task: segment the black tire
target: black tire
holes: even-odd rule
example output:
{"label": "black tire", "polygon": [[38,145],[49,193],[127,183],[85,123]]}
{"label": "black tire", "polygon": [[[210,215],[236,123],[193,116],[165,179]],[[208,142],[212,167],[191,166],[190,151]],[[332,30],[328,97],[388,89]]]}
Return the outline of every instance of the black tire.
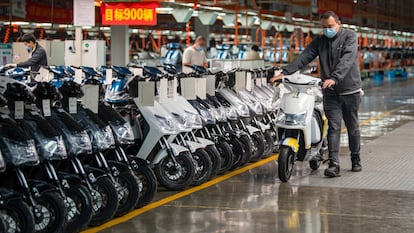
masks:
{"label": "black tire", "polygon": [[265,140],[262,133],[260,132],[256,132],[251,135],[252,154],[250,160],[250,162],[255,162],[259,160],[263,157],[265,145]]}
{"label": "black tire", "polygon": [[152,202],[156,193],[157,189],[157,179],[154,172],[153,171],[148,165],[140,164],[139,164],[137,168],[133,170],[136,176],[137,176],[140,188],[140,196],[136,206],[134,207],[138,208],[146,205]]}
{"label": "black tire", "polygon": [[170,156],[170,155],[161,160],[158,164],[156,164],[154,169],[157,179],[161,185],[165,187],[170,190],[181,190],[189,186],[192,182],[194,178],[195,174],[195,170],[194,163],[192,159],[188,153],[182,152],[178,156],[174,158],[177,163],[176,165],[174,161]]}
{"label": "black tire", "polygon": [[18,233],[30,233],[34,232],[35,226],[35,222],[33,214],[31,209],[24,201],[20,199],[15,199],[17,200],[12,200],[8,201],[0,207],[2,209],[4,222],[8,231],[3,232]]}
{"label": "black tire", "polygon": [[8,233],[8,226],[6,225],[5,218],[1,212],[0,215],[0,232]]}
{"label": "black tire", "polygon": [[[67,215],[67,211],[64,200],[56,191],[52,191],[42,193],[39,197],[35,197],[36,207],[33,208],[33,214],[35,217],[35,232],[46,233],[63,232],[66,226]],[[36,216],[36,212],[39,212],[38,216]]]}
{"label": "black tire", "polygon": [[212,163],[208,154],[204,149],[199,149],[192,153],[192,157],[194,161],[195,169],[196,170],[194,179],[193,180],[192,185],[196,186],[201,184],[204,183],[210,179],[212,170]]}
{"label": "black tire", "polygon": [[295,157],[294,152],[288,147],[284,146],[280,148],[280,150],[278,160],[278,171],[279,179],[283,182],[287,182],[290,178],[293,172],[294,167]]}
{"label": "black tire", "polygon": [[212,163],[212,168],[211,177],[216,176],[218,173],[221,167],[221,159],[220,154],[218,150],[215,145],[210,145],[206,147],[205,150],[208,154]]}
{"label": "black tire", "polygon": [[243,145],[239,139],[235,137],[232,137],[229,142],[229,144],[232,150],[234,157],[233,163],[231,167],[230,166],[230,170],[233,170],[240,166],[243,161],[244,155],[244,149]]}
{"label": "black tire", "polygon": [[118,208],[118,200],[117,191],[114,185],[108,177],[100,177],[92,184],[92,188],[93,188],[92,192],[93,201],[94,199],[93,206],[94,214],[89,224],[91,226],[95,226],[100,225],[104,223],[113,218]]}
{"label": "black tire", "polygon": [[118,208],[116,213],[115,216],[121,216],[131,211],[137,205],[140,193],[139,183],[137,181],[137,177],[134,175],[129,170],[127,171],[121,172],[116,178],[117,181],[119,185],[118,196]]}
{"label": "black tire", "polygon": [[253,150],[252,152],[253,147],[252,142],[247,135],[244,135],[239,138],[239,139],[242,144],[243,152],[243,156],[242,160],[240,164],[240,166],[242,166],[246,164],[250,161],[251,161],[252,155]]}
{"label": "black tire", "polygon": [[93,214],[93,201],[92,197],[87,188],[84,185],[79,184],[73,185],[68,189],[65,190],[66,200],[69,205],[67,209],[68,213],[67,218],[68,216],[65,232],[70,233],[74,232],[78,232],[89,224]]}
{"label": "black tire", "polygon": [[221,160],[221,164],[219,169],[218,174],[222,174],[228,171],[232,167],[234,159],[234,155],[231,146],[225,141],[223,141],[216,144],[216,147],[220,155]]}
{"label": "black tire", "polygon": [[266,130],[263,134],[265,142],[264,145],[264,150],[262,158],[265,158],[273,154],[273,149],[274,151],[275,146],[274,144],[275,140],[272,136],[272,132],[271,134],[270,130]]}
{"label": "black tire", "polygon": [[317,156],[313,157],[309,160],[309,165],[311,169],[315,171],[316,170],[318,170],[322,162],[322,160]]}

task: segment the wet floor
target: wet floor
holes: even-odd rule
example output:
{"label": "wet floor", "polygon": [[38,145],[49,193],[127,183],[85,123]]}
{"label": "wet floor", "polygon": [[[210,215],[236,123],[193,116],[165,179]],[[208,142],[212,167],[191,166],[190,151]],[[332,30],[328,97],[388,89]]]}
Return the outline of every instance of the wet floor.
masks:
{"label": "wet floor", "polygon": [[[409,177],[414,173],[414,160],[407,160],[406,169],[399,172],[398,167],[404,167],[404,157],[413,157],[414,149],[412,142],[414,135],[414,80],[409,79],[404,81],[398,80],[392,82],[388,80],[380,83],[364,82],[365,92],[360,111],[362,141],[364,145],[362,149],[366,156],[363,172],[357,174],[349,171],[349,160],[346,149],[347,141],[345,132],[342,138],[342,177],[333,179],[323,177],[322,171],[311,172],[306,163],[300,164],[290,183],[281,184],[277,176],[277,161],[272,161],[222,182],[151,210],[123,223],[102,231],[106,233],[123,232],[167,232],[171,233],[194,232],[206,233],[211,232],[221,233],[268,232],[292,232],[317,233],[333,232],[337,233],[362,232],[414,232],[414,214],[412,201],[414,197],[414,184]],[[161,190],[156,199],[161,199],[174,193]],[[408,137],[411,137],[408,148],[402,149]],[[393,153],[398,160],[392,160]],[[390,176],[395,176],[393,181]]]}

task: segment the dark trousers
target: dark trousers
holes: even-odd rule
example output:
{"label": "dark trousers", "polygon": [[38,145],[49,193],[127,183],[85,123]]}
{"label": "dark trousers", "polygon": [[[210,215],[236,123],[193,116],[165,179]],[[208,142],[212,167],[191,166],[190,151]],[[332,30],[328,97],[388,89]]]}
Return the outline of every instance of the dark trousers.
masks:
{"label": "dark trousers", "polygon": [[330,161],[336,164],[339,164],[339,152],[340,146],[341,126],[342,118],[347,129],[349,144],[349,149],[351,153],[351,158],[359,158],[360,152],[360,133],[358,117],[358,111],[361,101],[361,96],[359,92],[358,93],[347,95],[342,96],[338,95],[325,95],[323,103],[324,103],[324,109],[328,122],[329,127],[327,136],[328,140],[329,157]]}

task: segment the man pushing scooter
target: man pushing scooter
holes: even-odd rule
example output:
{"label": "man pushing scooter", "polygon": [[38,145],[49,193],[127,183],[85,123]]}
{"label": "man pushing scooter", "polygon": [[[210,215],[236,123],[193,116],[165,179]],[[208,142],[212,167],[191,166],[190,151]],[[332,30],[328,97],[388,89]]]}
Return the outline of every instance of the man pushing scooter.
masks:
{"label": "man pushing scooter", "polygon": [[327,117],[329,126],[328,133],[329,167],[324,171],[325,176],[332,177],[336,177],[340,176],[339,156],[341,127],[342,118],[348,131],[349,147],[351,153],[352,171],[357,172],[362,170],[360,159],[360,132],[358,118],[358,111],[361,100],[361,79],[358,61],[358,50],[357,37],[355,32],[341,27],[341,23],[339,18],[333,11],[328,11],[321,15],[321,22],[323,29],[323,35],[317,36],[307,48],[290,64],[284,67],[282,73],[273,77],[270,81],[272,83],[283,78],[284,75],[288,75],[302,69],[318,56],[320,63],[323,94],[323,100],[324,110]]}

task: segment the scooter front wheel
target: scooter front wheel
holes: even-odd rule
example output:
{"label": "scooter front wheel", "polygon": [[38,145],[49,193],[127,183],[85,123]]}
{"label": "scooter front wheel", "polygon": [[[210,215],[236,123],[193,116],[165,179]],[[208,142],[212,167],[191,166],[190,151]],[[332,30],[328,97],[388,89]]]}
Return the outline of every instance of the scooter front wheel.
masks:
{"label": "scooter front wheel", "polygon": [[134,209],[138,202],[139,196],[140,194],[139,185],[137,181],[137,177],[130,171],[129,170],[127,171],[121,172],[117,178],[116,176],[116,179],[119,185],[118,196],[118,208],[116,213],[115,216],[121,216],[127,213],[133,209]]}
{"label": "scooter front wheel", "polygon": [[7,231],[3,232],[24,233],[30,233],[34,232],[35,223],[34,217],[29,206],[21,199],[16,199],[14,200],[6,201],[5,205],[0,206],[3,212],[3,216],[2,217],[6,226]]}
{"label": "scooter front wheel", "polygon": [[201,184],[205,182],[209,179],[210,179],[212,170],[212,163],[209,156],[205,150],[203,149],[199,149],[192,153],[192,157],[194,161],[196,172],[195,176],[193,180],[192,185],[196,186]]}
{"label": "scooter front wheel", "polygon": [[136,168],[134,170],[135,175],[138,177],[141,191],[140,193],[140,197],[136,206],[136,208],[138,208],[146,205],[152,202],[157,190],[157,179],[155,175],[153,170],[147,165],[143,164],[138,164],[140,165]]}
{"label": "scooter front wheel", "polygon": [[87,225],[90,221],[92,217],[93,213],[93,200],[89,191],[84,185],[78,184],[70,187],[69,189],[65,190],[66,198],[67,203],[69,204],[68,209],[68,218],[67,225],[65,231],[66,233],[73,232],[78,232]]}
{"label": "scooter front wheel", "polygon": [[118,208],[118,200],[117,191],[114,185],[108,177],[99,177],[92,185],[92,196],[94,201],[93,204],[94,214],[89,224],[89,225],[94,226],[100,225],[109,220],[113,218]]}
{"label": "scooter front wheel", "polygon": [[195,168],[194,163],[192,159],[188,153],[181,152],[177,157],[174,157],[174,160],[169,156],[166,157],[159,162],[155,167],[155,173],[160,184],[168,189],[173,190],[181,190],[189,186],[192,182],[195,176]]}
{"label": "scooter front wheel", "polygon": [[280,148],[280,150],[278,160],[278,171],[279,179],[283,182],[288,182],[293,172],[295,160],[295,155],[291,148],[285,146]]}
{"label": "scooter front wheel", "polygon": [[221,161],[220,153],[219,152],[215,145],[210,145],[206,147],[205,150],[208,154],[212,163],[212,168],[211,177],[216,176],[219,171],[222,162]]}
{"label": "scooter front wheel", "polygon": [[35,198],[36,205],[33,210],[35,218],[35,232],[47,233],[52,232],[63,232],[66,225],[67,211],[64,200],[57,192],[53,191],[49,191],[43,193],[39,196]]}

